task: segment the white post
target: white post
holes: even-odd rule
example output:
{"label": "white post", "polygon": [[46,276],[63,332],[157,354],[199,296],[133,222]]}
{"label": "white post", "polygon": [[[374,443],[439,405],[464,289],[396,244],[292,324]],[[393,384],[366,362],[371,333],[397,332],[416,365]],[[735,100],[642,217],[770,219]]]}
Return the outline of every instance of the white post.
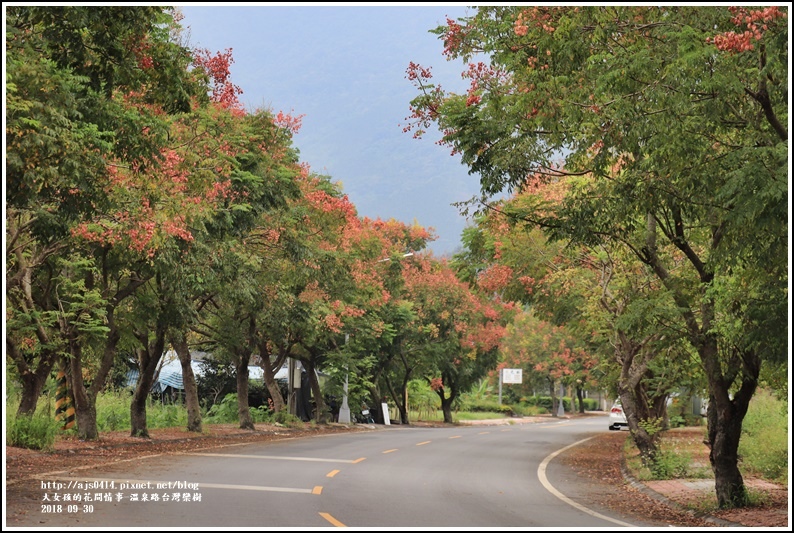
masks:
{"label": "white post", "polygon": [[500,406],[502,403],[502,381],[503,369],[500,369],[499,373],[498,392],[498,402]]}
{"label": "white post", "polygon": [[[343,395],[342,404],[339,411],[338,418],[339,423],[349,424],[351,422],[350,409],[348,403],[348,374],[346,373],[345,381],[343,391],[344,391]],[[345,336],[345,344],[347,344],[349,337],[348,333]]]}
{"label": "white post", "polygon": [[564,386],[561,382],[560,396],[558,404],[558,416],[562,417],[563,415],[564,417],[564,407],[563,398],[565,393]]}

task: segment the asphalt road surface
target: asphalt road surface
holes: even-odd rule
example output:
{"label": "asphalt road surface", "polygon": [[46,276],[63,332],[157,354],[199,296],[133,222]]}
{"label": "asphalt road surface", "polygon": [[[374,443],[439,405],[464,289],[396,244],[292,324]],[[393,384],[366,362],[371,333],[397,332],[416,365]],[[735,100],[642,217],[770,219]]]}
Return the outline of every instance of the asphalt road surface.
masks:
{"label": "asphalt road surface", "polygon": [[36,515],[36,527],[161,528],[327,528],[335,527],[388,528],[636,528],[656,525],[634,521],[588,504],[587,493],[598,488],[554,460],[564,449],[607,429],[601,417],[507,426],[471,426],[424,428],[393,425],[370,431],[292,439],[267,443],[236,445],[177,455],[146,457],[93,471],[89,477],[50,476],[42,480],[41,513]]}

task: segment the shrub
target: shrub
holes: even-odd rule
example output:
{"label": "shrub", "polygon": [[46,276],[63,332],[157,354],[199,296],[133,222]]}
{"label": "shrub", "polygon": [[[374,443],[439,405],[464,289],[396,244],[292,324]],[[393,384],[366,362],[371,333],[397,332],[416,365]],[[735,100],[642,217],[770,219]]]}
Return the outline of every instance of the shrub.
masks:
{"label": "shrub", "polygon": [[287,427],[298,428],[303,427],[303,421],[298,417],[287,412],[287,410],[281,410],[273,415],[273,420],[277,423]]}
{"label": "shrub", "polygon": [[523,402],[519,404],[522,416],[535,416],[549,413],[547,408],[536,405],[525,403]]}
{"label": "shrub", "polygon": [[668,450],[660,450],[654,460],[648,465],[652,473],[653,479],[659,480],[683,478],[689,477],[689,470],[692,460],[690,455],[685,453],[678,453]]}
{"label": "shrub", "polygon": [[35,414],[32,416],[19,416],[8,422],[7,433],[8,441],[10,445],[20,447],[39,450],[49,451],[53,449],[57,434],[59,429],[57,421],[50,417],[42,414]]}
{"label": "shrub", "polygon": [[211,407],[207,413],[206,420],[207,423],[233,423],[238,421],[237,397],[236,393],[228,393],[219,404],[217,403]]}
{"label": "shrub", "polygon": [[503,404],[499,404],[498,401],[480,400],[474,400],[462,404],[459,410],[473,412],[489,412],[500,413],[506,416],[512,416],[515,414],[513,408],[509,405]]}
{"label": "shrub", "polygon": [[[551,396],[531,396],[521,399],[527,402],[527,404],[542,407],[547,412],[552,412],[553,404]],[[562,398],[557,397],[558,401],[562,400],[564,409],[567,412],[571,412],[571,398],[566,397]]]}

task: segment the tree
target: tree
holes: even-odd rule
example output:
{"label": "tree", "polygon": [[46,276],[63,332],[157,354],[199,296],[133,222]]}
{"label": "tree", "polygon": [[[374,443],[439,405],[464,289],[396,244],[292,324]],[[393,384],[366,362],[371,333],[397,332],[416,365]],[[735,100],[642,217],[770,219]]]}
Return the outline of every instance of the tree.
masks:
{"label": "tree", "polygon": [[[756,386],[763,359],[780,360],[787,344],[782,323],[769,328],[786,303],[787,267],[787,132],[784,125],[787,111],[788,41],[786,8],[589,6],[585,7],[481,7],[473,17],[435,29],[445,42],[447,55],[467,60],[472,86],[466,95],[448,95],[428,81],[429,70],[412,64],[408,76],[423,93],[412,102],[412,130],[437,123],[444,134],[443,141],[462,154],[463,162],[480,175],[484,196],[523,186],[530,174],[581,176],[562,207],[551,212],[533,209],[523,212],[524,221],[545,229],[552,238],[591,245],[608,242],[620,243],[647,265],[672,295],[679,310],[678,323],[701,362],[709,384],[709,445],[719,507],[745,506],[748,496],[739,470],[737,451],[743,417]],[[472,61],[480,52],[490,57],[490,64]],[[741,299],[735,287],[751,288]],[[662,240],[676,250],[669,255]]]}
{"label": "tree", "polygon": [[489,372],[496,367],[500,340],[504,334],[506,322],[512,312],[512,306],[487,298],[459,280],[445,260],[424,259],[405,266],[405,282],[409,300],[413,302],[417,318],[415,328],[417,334],[410,341],[426,360],[422,367],[426,379],[440,399],[445,422],[452,423],[452,405],[461,394],[467,391]]}
{"label": "tree", "polygon": [[[134,168],[142,172],[158,162],[168,129],[167,113],[185,110],[190,99],[201,96],[201,86],[187,69],[191,55],[169,41],[170,10],[155,7],[111,8],[17,6],[8,9],[7,26],[9,115],[6,202],[10,233],[8,253],[15,259],[7,264],[11,313],[15,329],[6,339],[9,352],[26,378],[20,409],[24,411],[34,404],[54,356],[70,354],[79,432],[83,438],[97,438],[92,401],[109,372],[119,334],[113,317],[117,306],[144,282],[147,276],[130,257],[123,276],[111,271],[120,254],[109,245],[116,236],[106,227],[90,225],[119,210],[116,169]],[[83,386],[84,355],[92,353],[102,360],[87,389]],[[98,328],[105,328],[104,346],[99,345]],[[17,338],[16,332],[35,331],[36,335]],[[67,287],[76,292],[63,293]]]}

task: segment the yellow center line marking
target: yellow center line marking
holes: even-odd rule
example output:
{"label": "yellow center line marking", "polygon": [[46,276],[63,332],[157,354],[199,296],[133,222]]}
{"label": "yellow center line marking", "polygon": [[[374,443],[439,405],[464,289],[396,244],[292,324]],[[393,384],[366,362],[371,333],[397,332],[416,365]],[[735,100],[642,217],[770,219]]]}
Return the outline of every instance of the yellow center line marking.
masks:
{"label": "yellow center line marking", "polygon": [[424,441],[419,443],[415,444],[418,446],[419,446],[427,444],[433,441]]}
{"label": "yellow center line marking", "polygon": [[481,435],[487,434],[491,433],[488,431],[484,431],[482,432],[477,433]]}
{"label": "yellow center line marking", "polygon": [[510,429],[503,429],[499,431],[503,432],[507,432],[512,430]]}
{"label": "yellow center line marking", "polygon": [[459,435],[455,436],[448,437],[450,438],[448,439],[452,439],[461,438],[461,436]]}
{"label": "yellow center line marking", "polygon": [[381,452],[384,454],[391,453],[399,450],[397,449],[392,449],[388,450]]}
{"label": "yellow center line marking", "polygon": [[345,525],[337,520],[329,514],[327,513],[320,512],[319,514],[325,519],[333,525],[337,527],[346,527]]}
{"label": "yellow center line marking", "polygon": [[356,464],[365,460],[367,458],[362,457],[352,461],[351,460],[352,464]]}
{"label": "yellow center line marking", "polygon": [[332,478],[333,477],[338,473],[341,471],[339,470],[332,470],[332,471],[328,473],[326,477]]}
{"label": "yellow center line marking", "polygon": [[312,491],[312,494],[319,495],[322,493],[323,486],[315,486]]}

